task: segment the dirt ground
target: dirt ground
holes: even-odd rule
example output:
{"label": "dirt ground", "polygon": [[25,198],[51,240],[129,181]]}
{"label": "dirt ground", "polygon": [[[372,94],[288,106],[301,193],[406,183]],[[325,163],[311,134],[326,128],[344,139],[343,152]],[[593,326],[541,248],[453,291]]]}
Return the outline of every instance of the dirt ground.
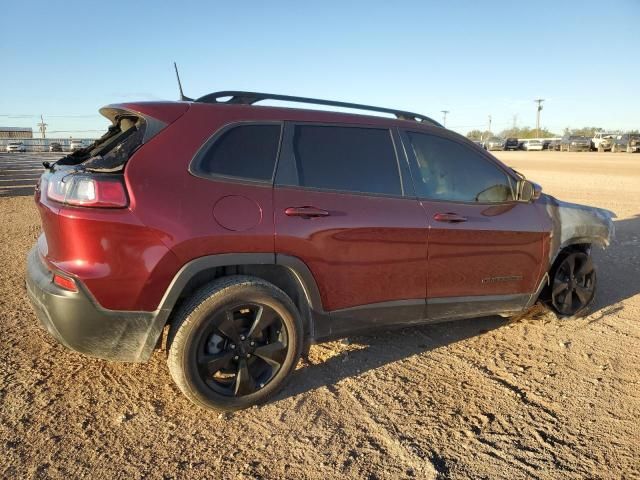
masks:
{"label": "dirt ground", "polygon": [[39,233],[39,219],[30,197],[0,199],[0,474],[1,478],[358,478],[381,479],[414,478],[640,478],[640,155],[584,153],[496,152],[497,156],[562,199],[600,206],[616,212],[617,239],[608,250],[596,252],[600,288],[594,312],[586,318],[561,320],[544,313],[510,321],[494,317],[387,332],[312,347],[310,364],[301,363],[288,387],[270,404],[231,415],[218,415],[193,407],[173,385],[160,351],[146,364],[115,364],[85,357],[64,349],[39,328],[23,289],[24,258]]}

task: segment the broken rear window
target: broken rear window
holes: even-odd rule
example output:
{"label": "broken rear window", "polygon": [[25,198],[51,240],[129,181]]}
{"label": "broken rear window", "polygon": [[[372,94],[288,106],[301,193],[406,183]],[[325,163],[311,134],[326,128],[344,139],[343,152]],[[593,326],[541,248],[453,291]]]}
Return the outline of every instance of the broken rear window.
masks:
{"label": "broken rear window", "polygon": [[70,154],[58,161],[57,165],[82,165],[86,170],[98,172],[113,172],[122,170],[125,164],[131,155],[143,142],[145,127],[145,122],[143,118],[133,115],[125,114],[114,118],[114,123],[103,136],[88,146]]}

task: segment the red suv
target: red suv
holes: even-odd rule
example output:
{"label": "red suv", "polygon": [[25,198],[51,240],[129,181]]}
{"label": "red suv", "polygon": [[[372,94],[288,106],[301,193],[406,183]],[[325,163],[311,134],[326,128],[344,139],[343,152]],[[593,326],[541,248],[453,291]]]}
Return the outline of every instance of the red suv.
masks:
{"label": "red suv", "polygon": [[[100,111],[113,125],[96,143],[48,165],[35,191],[43,232],[28,257],[27,288],[41,322],[55,338],[71,349],[106,359],[139,362],[148,360],[166,328],[169,371],[184,394],[201,407],[234,411],[263,401],[274,394],[312,343],[369,329],[519,312],[541,299],[562,315],[573,315],[591,303],[597,278],[590,255],[591,245],[607,245],[612,233],[611,212],[562,202],[541,193],[540,188],[467,139],[418,114],[339,102],[247,92],[218,92],[190,102],[127,103],[105,107]],[[389,112],[397,118],[253,105],[269,99]]]}

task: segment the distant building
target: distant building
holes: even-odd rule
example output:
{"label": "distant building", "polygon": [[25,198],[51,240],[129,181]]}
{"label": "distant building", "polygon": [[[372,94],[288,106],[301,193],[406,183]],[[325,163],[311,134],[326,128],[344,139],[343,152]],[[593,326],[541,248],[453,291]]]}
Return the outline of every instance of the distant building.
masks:
{"label": "distant building", "polygon": [[33,132],[32,128],[8,127],[0,127],[0,139],[29,139],[33,138]]}

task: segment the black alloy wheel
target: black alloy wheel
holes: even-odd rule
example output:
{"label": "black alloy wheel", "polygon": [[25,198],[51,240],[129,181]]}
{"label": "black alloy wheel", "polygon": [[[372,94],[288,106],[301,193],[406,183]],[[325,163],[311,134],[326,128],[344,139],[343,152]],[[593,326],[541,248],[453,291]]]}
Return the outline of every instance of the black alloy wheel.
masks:
{"label": "black alloy wheel", "polygon": [[201,379],[208,387],[220,394],[235,397],[247,395],[265,387],[277,374],[286,358],[288,343],[287,332],[283,327],[282,320],[274,309],[266,305],[254,304],[238,304],[213,313],[209,318],[208,327],[201,334],[194,356]]}
{"label": "black alloy wheel", "polygon": [[295,368],[303,348],[304,338],[303,320],[296,306],[286,293],[271,283],[259,278],[240,275],[233,275],[217,279],[196,291],[181,307],[172,321],[167,342],[168,348],[167,364],[172,377],[183,394],[197,405],[207,409],[233,411],[263,403],[272,397],[283,387]]}
{"label": "black alloy wheel", "polygon": [[558,313],[564,316],[571,316],[575,315],[583,310],[590,304],[594,297],[596,284],[596,272],[591,257],[583,252],[572,252],[564,257],[555,272],[553,279],[551,294],[551,298],[553,306]]}

